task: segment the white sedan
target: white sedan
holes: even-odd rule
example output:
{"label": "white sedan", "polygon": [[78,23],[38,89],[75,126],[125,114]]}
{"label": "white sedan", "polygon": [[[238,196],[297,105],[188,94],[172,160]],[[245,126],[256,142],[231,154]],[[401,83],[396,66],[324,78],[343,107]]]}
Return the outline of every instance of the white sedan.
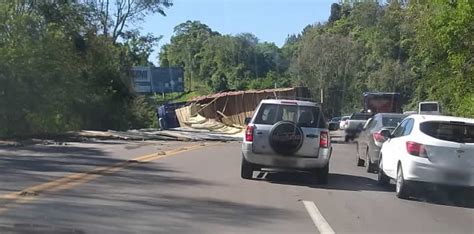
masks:
{"label": "white sedan", "polygon": [[350,116],[343,116],[341,119],[339,128],[342,130],[344,130],[347,124],[349,119],[350,119]]}
{"label": "white sedan", "polygon": [[418,182],[459,186],[474,187],[474,119],[443,116],[427,115],[410,115],[401,122],[399,126],[390,133],[388,130],[381,132],[388,139],[381,147],[378,175],[378,183],[381,185],[388,184],[391,178],[396,181],[396,195],[400,198],[406,198],[410,196],[411,188]]}

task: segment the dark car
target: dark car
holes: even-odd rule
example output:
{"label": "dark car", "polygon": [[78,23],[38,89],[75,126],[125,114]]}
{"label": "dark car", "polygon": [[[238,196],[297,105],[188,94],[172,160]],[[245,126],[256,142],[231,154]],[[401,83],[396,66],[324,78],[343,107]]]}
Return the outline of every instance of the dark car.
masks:
{"label": "dark car", "polygon": [[333,117],[329,122],[328,124],[329,128],[329,130],[338,130],[339,128],[339,127],[342,117]]}
{"label": "dark car", "polygon": [[357,166],[367,166],[367,172],[375,172],[378,164],[379,157],[379,153],[383,143],[387,139],[380,132],[384,129],[393,130],[407,115],[402,114],[390,113],[381,113],[375,115],[367,121],[362,131],[359,135],[357,142]]}

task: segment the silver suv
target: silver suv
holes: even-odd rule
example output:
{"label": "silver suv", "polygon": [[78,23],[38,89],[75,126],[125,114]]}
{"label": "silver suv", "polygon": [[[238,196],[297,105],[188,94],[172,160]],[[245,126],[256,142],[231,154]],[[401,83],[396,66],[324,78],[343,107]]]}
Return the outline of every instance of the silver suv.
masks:
{"label": "silver suv", "polygon": [[332,150],[329,133],[323,115],[320,105],[313,102],[294,100],[282,100],[264,99],[258,106],[252,118],[246,119],[247,126],[242,146],[242,150],[241,177],[245,179],[252,179],[254,170],[260,170],[263,168],[279,168],[301,170],[312,172],[317,176],[319,183],[326,184],[328,180],[329,166],[329,161]]}

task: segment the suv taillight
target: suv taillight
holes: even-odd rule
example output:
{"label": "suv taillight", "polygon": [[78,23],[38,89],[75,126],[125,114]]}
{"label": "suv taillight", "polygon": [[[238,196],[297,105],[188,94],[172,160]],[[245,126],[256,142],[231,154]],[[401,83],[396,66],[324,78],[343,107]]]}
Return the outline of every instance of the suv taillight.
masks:
{"label": "suv taillight", "polygon": [[377,132],[373,133],[374,142],[375,141],[381,143],[385,142],[386,140],[386,139],[380,132]]}
{"label": "suv taillight", "polygon": [[322,148],[328,148],[329,146],[329,137],[328,132],[324,131],[321,131],[320,134],[320,142],[319,147]]}
{"label": "suv taillight", "polygon": [[416,142],[411,141],[407,141],[406,143],[406,147],[407,151],[410,155],[422,157],[427,157],[427,155],[426,150],[424,145]]}
{"label": "suv taillight", "polygon": [[246,128],[245,134],[245,138],[247,142],[253,142],[253,138],[254,126],[250,125],[249,124]]}

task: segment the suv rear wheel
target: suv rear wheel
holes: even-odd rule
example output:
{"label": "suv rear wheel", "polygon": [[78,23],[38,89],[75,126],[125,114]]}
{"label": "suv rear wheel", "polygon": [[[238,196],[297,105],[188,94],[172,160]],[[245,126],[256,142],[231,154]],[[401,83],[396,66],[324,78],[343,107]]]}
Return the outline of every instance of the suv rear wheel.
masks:
{"label": "suv rear wheel", "polygon": [[257,169],[258,169],[257,165],[253,164],[249,162],[242,156],[241,165],[241,178],[246,179],[252,179],[253,175],[253,171]]}
{"label": "suv rear wheel", "polygon": [[322,168],[318,168],[316,172],[317,178],[319,184],[326,184],[328,183],[329,169],[329,162],[327,165]]}

